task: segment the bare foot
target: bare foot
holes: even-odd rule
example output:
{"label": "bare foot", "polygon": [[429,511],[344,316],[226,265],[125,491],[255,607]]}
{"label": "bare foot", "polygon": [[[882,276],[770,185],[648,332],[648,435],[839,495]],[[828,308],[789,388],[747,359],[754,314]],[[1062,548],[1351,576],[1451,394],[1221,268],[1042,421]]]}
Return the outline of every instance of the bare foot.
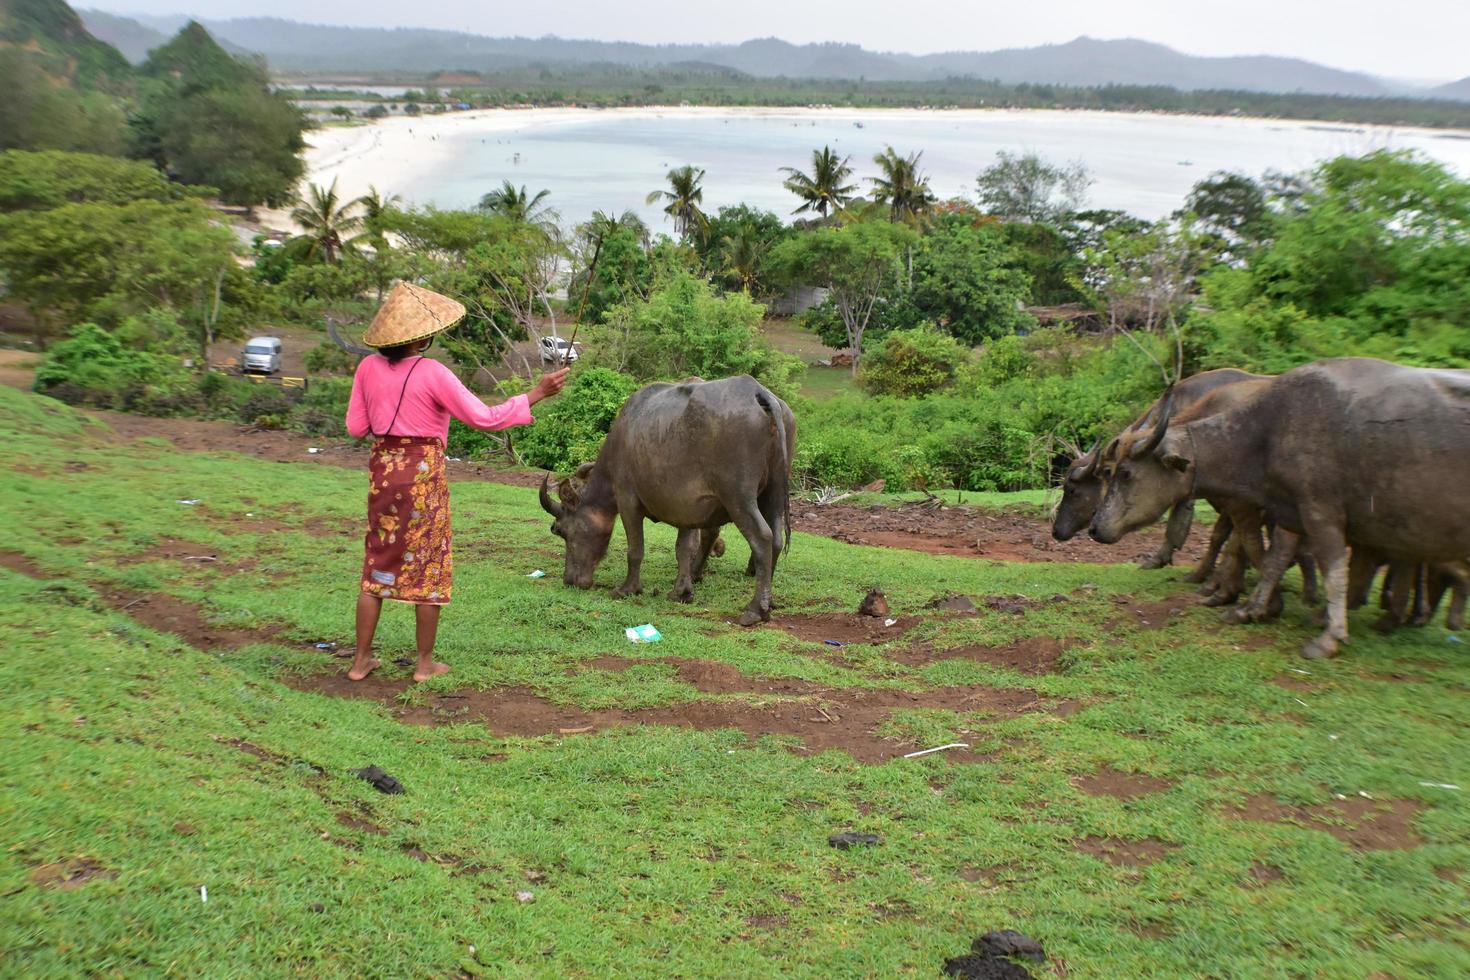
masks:
{"label": "bare foot", "polygon": [[375,658],[369,660],[365,666],[361,667],[355,662],[353,666],[349,671],[347,675],[348,679],[355,682],[363,680],[368,676],[376,669],[381,666],[381,661]]}
{"label": "bare foot", "polygon": [[417,682],[422,682],[451,671],[451,667],[446,664],[438,662],[432,662],[427,671],[421,669],[414,672],[413,679]]}

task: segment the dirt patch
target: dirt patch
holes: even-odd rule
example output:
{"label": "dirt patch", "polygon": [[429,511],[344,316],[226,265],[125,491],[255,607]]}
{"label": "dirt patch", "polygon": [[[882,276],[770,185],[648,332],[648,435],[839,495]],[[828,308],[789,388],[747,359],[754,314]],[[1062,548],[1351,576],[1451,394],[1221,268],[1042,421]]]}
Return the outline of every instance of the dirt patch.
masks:
{"label": "dirt patch", "polygon": [[337,823],[348,829],[375,835],[387,835],[388,831],[372,822],[354,814],[348,811],[341,811],[336,814]]}
{"label": "dirt patch", "polygon": [[779,929],[786,928],[789,924],[789,916],[785,914],[764,914],[748,916],[745,920],[745,924],[750,927],[760,929]]}
{"label": "dirt patch", "polygon": [[892,653],[891,659],[910,666],[920,666],[939,661],[961,659],[985,663],[1013,670],[1026,675],[1037,676],[1055,672],[1057,663],[1066,650],[1076,645],[1076,641],[1064,640],[1043,636],[1031,636],[1002,647],[975,645],[939,650],[925,644],[916,645],[906,650]]}
{"label": "dirt patch", "polygon": [[1104,768],[1093,774],[1077,777],[1072,781],[1078,789],[1091,796],[1107,796],[1123,800],[1128,800],[1166,791],[1174,785],[1170,780],[1139,774],[1120,772],[1111,768]]}
{"label": "dirt patch", "polygon": [[[676,667],[675,677],[704,693],[717,694],[748,693],[811,694],[825,690],[821,685],[798,679],[781,678],[749,677],[730,664],[715,661],[674,658],[626,658],[605,654],[584,663],[580,669],[599,669],[619,674],[635,666],[647,664],[668,664]],[[568,671],[573,675],[581,671],[574,668]]]}
{"label": "dirt patch", "polygon": [[884,626],[885,620],[849,613],[789,614],[771,622],[768,628],[777,628],[803,641],[826,645],[829,640],[845,646],[851,644],[878,644],[888,642],[903,635],[921,622],[920,617],[908,616],[899,617],[893,626]]}
{"label": "dirt patch", "polygon": [[[1153,553],[1163,539],[1164,525],[1148,528],[1128,537],[1121,546],[1104,546],[1082,535],[1064,543],[1053,540],[1049,518],[1013,511],[999,511],[934,505],[932,501],[893,506],[828,505],[822,508],[796,503],[792,510],[794,530],[830,537],[847,543],[913,550],[934,554],[1024,562],[1122,563],[1135,561]],[[1176,567],[1196,563],[1206,550],[1210,528],[1197,521],[1182,549],[1175,556]]]}
{"label": "dirt patch", "polygon": [[1177,846],[1164,843],[1153,838],[1137,839],[1128,839],[1109,837],[1090,836],[1073,841],[1076,850],[1107,861],[1121,867],[1138,867],[1150,864],[1168,855]]}
{"label": "dirt patch", "polygon": [[247,741],[240,739],[229,739],[226,743],[241,751],[264,761],[279,761],[277,756]]}
{"label": "dirt patch", "polygon": [[[469,722],[482,723],[498,736],[573,735],[632,725],[660,725],[707,730],[734,728],[754,738],[769,735],[791,737],[801,742],[794,750],[802,754],[841,750],[863,763],[882,763],[914,749],[915,745],[879,736],[875,731],[896,709],[930,709],[983,713],[988,721],[1001,720],[1046,707],[1033,691],[979,686],[953,686],[921,692],[852,689],[803,691],[803,696],[760,704],[731,698],[706,700],[637,710],[617,709],[586,710],[560,705],[521,687],[485,691],[467,690],[428,697],[426,706],[403,709],[397,697],[411,682],[373,676],[354,684],[342,672],[287,679],[294,688],[330,696],[376,700],[405,723],[423,725]],[[745,679],[739,693],[764,693],[760,681]],[[712,671],[710,685],[726,685],[727,675]]]}
{"label": "dirt patch", "polygon": [[89,857],[76,857],[63,862],[40,865],[33,869],[29,876],[31,882],[43,888],[58,890],[72,890],[96,879],[111,880],[118,878],[118,872],[106,868],[98,861]]}
{"label": "dirt patch", "polygon": [[217,548],[170,537],[143,551],[120,557],[117,562],[121,567],[157,561],[178,563],[181,567],[197,567],[217,573],[231,575],[251,571],[259,564],[253,559],[230,561],[221,560]]}
{"label": "dirt patch", "polygon": [[1160,629],[1175,624],[1186,612],[1199,604],[1196,597],[1189,595],[1179,595],[1153,602],[1137,603],[1124,596],[1115,597],[1114,602],[1123,607],[1127,615],[1126,622],[1145,629]]}
{"label": "dirt patch", "polygon": [[1252,888],[1264,887],[1284,878],[1284,873],[1278,868],[1267,863],[1258,861],[1253,863],[1250,869],[1250,879],[1243,883],[1243,887]]}
{"label": "dirt patch", "polygon": [[[126,589],[95,585],[104,604],[154,630],[175,635],[190,645],[203,650],[234,649],[256,643],[276,641],[285,626],[273,625],[255,628],[226,628],[208,622],[198,607],[182,600],[159,593],[144,593]],[[25,556],[12,552],[0,552],[0,567],[35,578],[46,579],[53,577]]]}
{"label": "dirt patch", "polygon": [[1240,819],[1262,822],[1284,822],[1326,832],[1358,851],[1410,849],[1421,845],[1422,839],[1414,828],[1414,818],[1426,807],[1418,801],[1401,799],[1381,800],[1355,796],[1329,800],[1323,803],[1306,806],[1283,804],[1268,794],[1258,794],[1247,799],[1241,807],[1226,810],[1227,815]]}

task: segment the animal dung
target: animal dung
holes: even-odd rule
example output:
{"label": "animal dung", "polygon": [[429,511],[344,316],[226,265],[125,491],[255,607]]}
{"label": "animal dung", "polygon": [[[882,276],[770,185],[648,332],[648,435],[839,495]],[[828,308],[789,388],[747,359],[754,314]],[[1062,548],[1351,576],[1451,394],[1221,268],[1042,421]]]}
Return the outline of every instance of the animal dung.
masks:
{"label": "animal dung", "polygon": [[885,594],[881,588],[874,587],[869,590],[857,610],[860,615],[878,618],[888,617],[890,611]]}
{"label": "animal dung", "polygon": [[380,792],[391,795],[403,794],[406,790],[399,781],[377,766],[371,766],[358,770],[353,770],[354,774],[369,782]]}
{"label": "animal dung", "polygon": [[962,980],[1028,980],[1033,974],[1014,960],[1021,959],[1036,963],[1044,962],[1046,957],[1042,946],[1038,941],[1013,930],[990,931],[973,941],[971,953],[944,960],[944,973]]}
{"label": "animal dung", "polygon": [[828,842],[831,847],[841,850],[846,850],[858,846],[868,846],[882,844],[882,838],[877,835],[851,832],[843,832],[829,836]]}

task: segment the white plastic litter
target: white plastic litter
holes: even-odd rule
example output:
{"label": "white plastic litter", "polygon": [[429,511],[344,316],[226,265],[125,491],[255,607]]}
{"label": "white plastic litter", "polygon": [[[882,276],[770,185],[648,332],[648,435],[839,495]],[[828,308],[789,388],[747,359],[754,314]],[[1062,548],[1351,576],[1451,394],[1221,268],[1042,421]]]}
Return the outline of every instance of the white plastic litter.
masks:
{"label": "white plastic litter", "polygon": [[535,579],[543,578],[547,575],[543,570],[537,569],[525,576]]}
{"label": "white plastic litter", "polygon": [[1463,788],[1456,784],[1432,782],[1424,781],[1420,781],[1419,785],[1423,787],[1437,788],[1457,791]]}
{"label": "white plastic litter", "polygon": [[895,618],[889,618],[884,621],[884,627],[891,627],[899,621]]}
{"label": "white plastic litter", "polygon": [[205,903],[208,901],[207,886],[201,886],[200,889],[201,901]]}
{"label": "white plastic litter", "polygon": [[644,624],[639,626],[625,629],[625,637],[634,644],[658,642],[662,639],[661,633],[651,624]]}
{"label": "white plastic litter", "polygon": [[969,743],[951,743],[942,746],[918,751],[904,755],[903,758],[914,758],[951,749],[960,748],[969,748]]}
{"label": "white plastic litter", "polygon": [[519,903],[525,904],[533,902],[535,897],[533,893],[529,891],[517,891],[514,896]]}
{"label": "white plastic litter", "polygon": [[199,499],[180,499],[176,501],[179,505],[192,506],[199,504],[202,501]]}
{"label": "white plastic litter", "polygon": [[315,447],[309,447],[307,451],[310,454],[317,454],[323,451],[319,448]]}

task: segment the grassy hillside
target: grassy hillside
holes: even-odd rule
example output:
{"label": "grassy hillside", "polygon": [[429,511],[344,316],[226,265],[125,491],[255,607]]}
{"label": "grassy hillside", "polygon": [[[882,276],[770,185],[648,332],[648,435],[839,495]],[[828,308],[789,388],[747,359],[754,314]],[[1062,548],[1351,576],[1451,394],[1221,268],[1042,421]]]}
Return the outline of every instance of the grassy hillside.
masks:
{"label": "grassy hillside", "polygon": [[[346,692],[339,661],[311,644],[347,640],[360,551],[363,474],[332,467],[179,452],[163,442],[131,443],[51,400],[0,388],[0,431],[10,451],[0,482],[11,521],[0,570],[0,712],[4,712],[0,948],[14,974],[415,975],[929,975],[986,929],[1015,927],[1045,942],[1049,976],[1456,976],[1470,971],[1470,800],[1427,783],[1470,785],[1465,651],[1437,627],[1376,638],[1359,615],[1350,655],[1305,666],[1293,650],[1311,632],[1293,595],[1284,625],[1225,630],[1169,575],[1116,566],[1002,564],[855,547],[799,534],[777,577],[778,627],[745,632],[727,624],[748,596],[743,545],[735,541],[689,608],[660,598],[672,577],[672,534],[653,529],[643,599],[612,601],[622,559],[620,535],[592,593],[560,586],[558,550],[531,490],[483,483],[454,485],[458,585],[440,643],[453,675],[411,690],[392,661],[411,647],[410,616],[392,607],[384,615],[385,680]],[[884,645],[825,646],[818,614],[850,611],[870,584],[884,586],[905,633]],[[945,593],[1009,597],[1022,611],[943,617],[925,604]],[[961,740],[970,750],[875,764],[805,748],[845,740],[869,760]],[[375,763],[403,780],[405,795],[382,796],[349,771]],[[655,647],[630,647],[620,629],[651,620],[667,638]],[[847,829],[882,835],[879,846],[843,852],[826,837]]]}

